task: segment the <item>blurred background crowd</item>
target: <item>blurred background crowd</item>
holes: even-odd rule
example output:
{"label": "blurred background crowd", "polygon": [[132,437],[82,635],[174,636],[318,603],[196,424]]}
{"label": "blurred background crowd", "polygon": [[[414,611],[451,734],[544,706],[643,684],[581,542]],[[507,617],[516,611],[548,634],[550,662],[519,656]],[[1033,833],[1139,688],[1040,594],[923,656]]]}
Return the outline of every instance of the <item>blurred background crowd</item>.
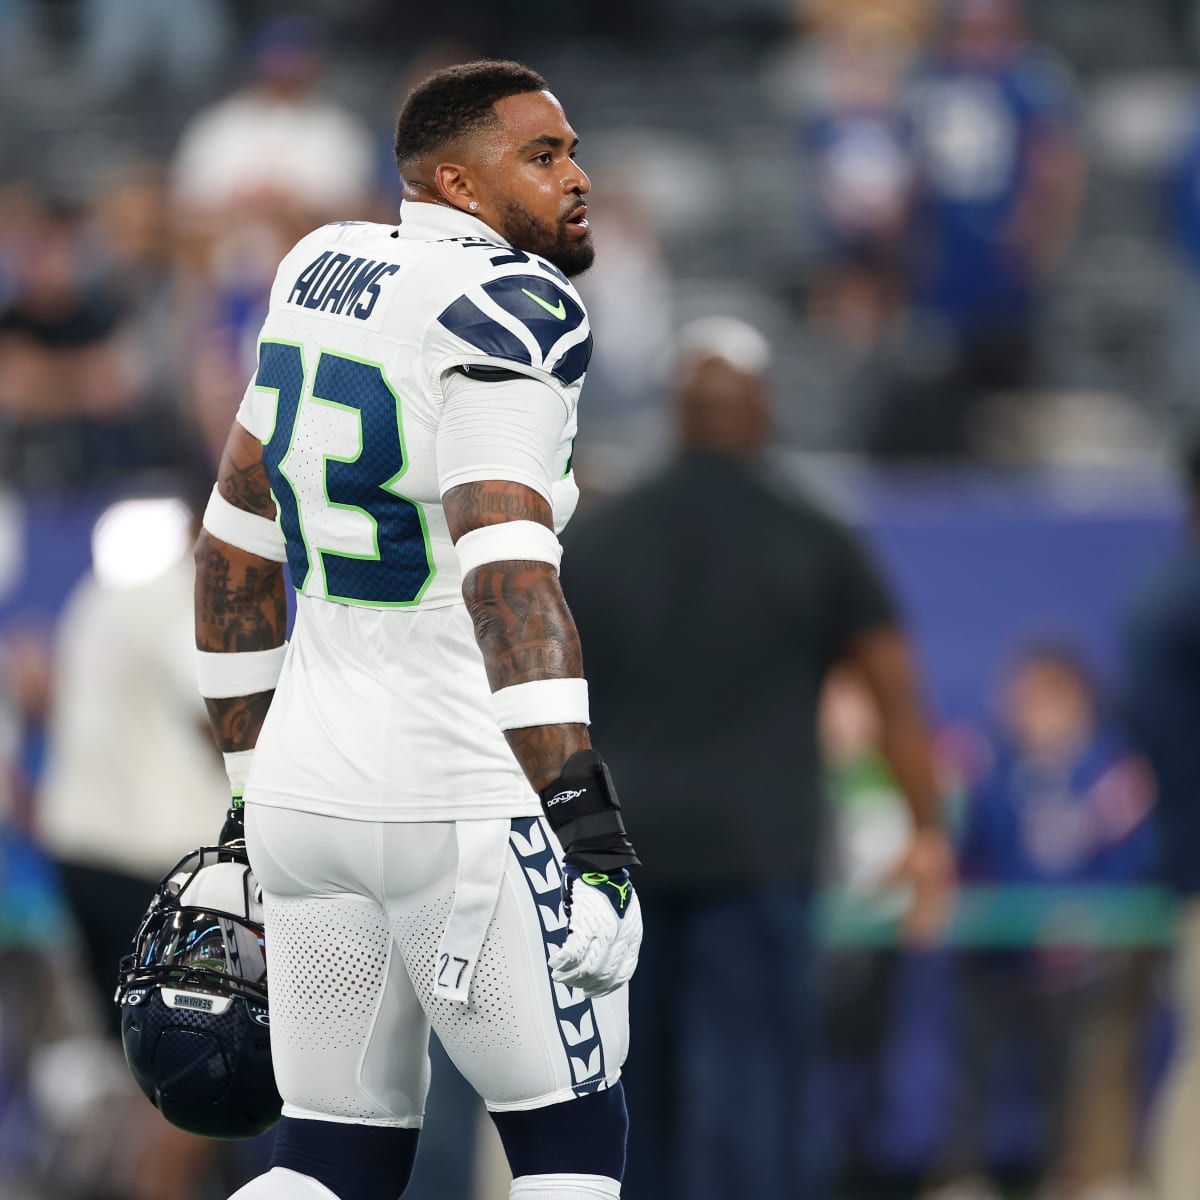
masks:
{"label": "blurred background crowd", "polygon": [[[115,957],[133,930],[112,896],[139,910],[172,859],[217,833],[225,790],[190,676],[190,530],[256,357],[255,341],[277,260],[300,234],[328,219],[394,220],[400,195],[390,148],[393,116],[407,87],[434,67],[487,54],[522,58],[547,76],[581,137],[599,255],[580,283],[596,337],[574,463],[586,499],[623,492],[670,457],[676,333],[702,317],[738,318],[767,339],[776,461],[860,531],[881,564],[916,642],[964,887],[939,944],[905,948],[896,937],[899,898],[876,886],[908,818],[877,749],[878,713],[852,672],[832,675],[821,713],[829,802],[821,902],[820,1051],[811,1104],[835,1194],[1128,1198],[1148,1194],[1171,1064],[1191,1053],[1172,976],[1179,898],[1200,891],[1188,854],[1200,820],[1168,807],[1142,750],[1182,713],[1152,651],[1144,580],[1189,536],[1187,453],[1200,416],[1200,9],[1182,0],[614,0],[564,7],[541,0],[461,0],[449,16],[437,5],[311,0],[299,12],[268,0],[0,0],[0,1196],[5,1200],[209,1200],[254,1166],[256,1147],[217,1151],[167,1131],[131,1087],[111,1037]],[[1174,743],[1200,742],[1200,712]],[[1200,664],[1200,639],[1175,643]]]}

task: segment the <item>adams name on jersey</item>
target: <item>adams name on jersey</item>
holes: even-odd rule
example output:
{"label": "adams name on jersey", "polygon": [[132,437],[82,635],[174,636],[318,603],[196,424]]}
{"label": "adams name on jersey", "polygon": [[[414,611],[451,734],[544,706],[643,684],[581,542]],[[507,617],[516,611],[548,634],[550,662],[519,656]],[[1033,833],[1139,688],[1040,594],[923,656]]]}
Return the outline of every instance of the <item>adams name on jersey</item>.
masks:
{"label": "adams name on jersey", "polygon": [[[570,467],[578,398],[592,347],[586,314],[576,290],[551,263],[506,245],[487,225],[463,213],[431,204],[405,204],[399,227],[351,222],[322,227],[300,241],[279,266],[260,340],[258,369],[238,412],[238,421],[261,441],[297,600],[297,617],[285,667],[258,744],[247,800],[351,817],[418,820],[537,814],[538,804],[491,715],[486,677],[462,597],[460,571],[439,497],[461,483],[499,477],[526,484],[548,496],[559,531],[573,512],[578,495]],[[447,372],[475,366],[529,375],[554,391],[562,405],[552,472],[522,478],[485,460],[439,465],[437,447]]]}

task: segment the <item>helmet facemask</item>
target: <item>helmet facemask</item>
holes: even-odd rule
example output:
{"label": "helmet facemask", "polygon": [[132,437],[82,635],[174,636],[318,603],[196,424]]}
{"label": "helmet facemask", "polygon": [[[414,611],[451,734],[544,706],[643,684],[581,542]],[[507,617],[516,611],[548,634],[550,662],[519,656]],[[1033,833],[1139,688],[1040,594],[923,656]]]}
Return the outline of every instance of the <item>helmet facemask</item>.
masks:
{"label": "helmet facemask", "polygon": [[143,1092],[175,1125],[203,1135],[227,1138],[254,1137],[276,1122],[281,1106],[271,1070],[262,900],[243,847],[204,847],[184,857],[161,881],[135,935],[130,954],[122,958],[116,1001],[121,1008],[122,1039],[129,1067]]}

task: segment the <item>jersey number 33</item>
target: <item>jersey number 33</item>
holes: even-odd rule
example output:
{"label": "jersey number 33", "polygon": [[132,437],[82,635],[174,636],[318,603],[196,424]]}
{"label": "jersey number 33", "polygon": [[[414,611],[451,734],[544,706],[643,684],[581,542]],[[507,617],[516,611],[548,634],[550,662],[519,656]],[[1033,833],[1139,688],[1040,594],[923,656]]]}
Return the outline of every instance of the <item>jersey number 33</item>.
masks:
{"label": "jersey number 33", "polygon": [[[288,561],[294,585],[302,594],[308,591],[319,562],[327,599],[376,607],[402,607],[418,603],[435,573],[424,514],[420,506],[394,490],[407,468],[399,400],[378,364],[323,351],[308,376],[302,348],[294,343],[267,340],[261,344],[256,387],[277,393],[276,421],[270,438],[264,443],[263,456],[287,544]],[[301,497],[311,497],[306,512]]]}

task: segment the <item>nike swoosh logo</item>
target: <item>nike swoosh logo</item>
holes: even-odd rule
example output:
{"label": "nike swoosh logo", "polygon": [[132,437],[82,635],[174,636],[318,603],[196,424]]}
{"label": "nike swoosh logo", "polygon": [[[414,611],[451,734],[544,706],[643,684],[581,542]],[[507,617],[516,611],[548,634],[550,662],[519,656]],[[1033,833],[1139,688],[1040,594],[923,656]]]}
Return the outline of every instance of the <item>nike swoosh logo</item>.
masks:
{"label": "nike swoosh logo", "polygon": [[557,319],[561,321],[566,319],[567,312],[564,299],[560,297],[557,306],[553,306],[544,299],[527,289],[521,288],[523,293],[538,305]]}

